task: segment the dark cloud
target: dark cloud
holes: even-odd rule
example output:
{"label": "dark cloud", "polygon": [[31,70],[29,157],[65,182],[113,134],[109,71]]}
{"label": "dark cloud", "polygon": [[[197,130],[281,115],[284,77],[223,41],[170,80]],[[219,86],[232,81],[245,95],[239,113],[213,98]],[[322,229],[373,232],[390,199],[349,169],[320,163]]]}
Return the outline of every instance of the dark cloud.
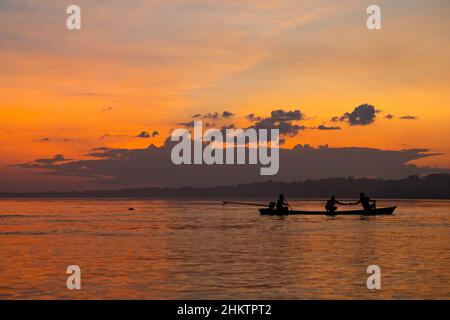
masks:
{"label": "dark cloud", "polygon": [[[104,147],[91,150],[89,154],[93,159],[68,161],[61,156],[56,156],[48,161],[41,159],[30,164],[22,164],[16,165],[25,168],[40,168],[53,175],[91,178],[88,183],[95,183],[95,187],[140,186],[183,186],[187,185],[202,186],[222,185],[244,183],[267,180],[268,176],[260,176],[259,165],[225,165],[219,166],[197,165],[183,165],[177,166],[172,163],[170,156],[173,145],[169,144],[162,147],[151,146],[145,149],[117,149]],[[389,151],[376,149],[352,147],[344,148],[331,148],[327,146],[316,148],[306,145],[299,145],[291,149],[280,149],[280,169],[278,175],[269,178],[275,181],[298,181],[308,179],[317,179],[341,176],[358,177],[368,176],[389,179],[403,178],[415,174],[425,174],[441,172],[450,172],[448,169],[424,167],[418,167],[411,161],[437,155],[431,153],[426,149],[394,150]]]}
{"label": "dark cloud", "polygon": [[337,126],[327,126],[324,124],[322,124],[317,127],[318,130],[341,130],[341,128]]}
{"label": "dark cloud", "polygon": [[303,119],[303,116],[300,110],[289,111],[285,111],[281,109],[279,109],[271,112],[271,120],[276,121],[298,121]]}
{"label": "dark cloud", "polygon": [[222,126],[221,130],[224,131],[222,130],[230,129],[234,129],[236,128],[234,124],[230,124],[228,125]]}
{"label": "dark cloud", "polygon": [[255,123],[251,128],[257,129],[268,129],[266,130],[274,129],[278,129],[281,136],[282,135],[287,135],[292,137],[293,136],[297,135],[299,131],[305,129],[305,127],[300,125],[294,124],[290,122],[275,122],[270,119],[271,118],[265,118],[267,119],[262,119],[262,120]]}
{"label": "dark cloud", "polygon": [[332,117],[331,120],[332,122],[336,122],[340,121],[340,117],[334,116],[336,117]]}
{"label": "dark cloud", "polygon": [[128,135],[116,134],[105,134],[100,137],[101,140],[107,138],[118,138],[125,137]]}
{"label": "dark cloud", "polygon": [[101,111],[104,112],[108,112],[113,110],[113,108],[111,107],[106,107]]}
{"label": "dark cloud", "polygon": [[73,159],[66,159],[62,154],[58,154],[51,158],[42,158],[34,160],[34,161],[21,164],[14,165],[14,166],[18,166],[26,168],[39,168],[52,165],[55,165],[59,163],[69,161]]}
{"label": "dark cloud", "polygon": [[67,161],[71,159],[66,159],[62,154],[58,154],[53,157],[54,158],[46,159],[39,159],[35,160],[36,163],[45,164],[53,164],[59,162]]}
{"label": "dark cloud", "polygon": [[231,112],[226,110],[220,114],[217,112],[208,113],[203,115],[199,113],[193,115],[192,118],[197,119],[201,118],[202,119],[218,120],[219,119],[228,119],[235,115]]}
{"label": "dark cloud", "polygon": [[256,121],[260,121],[262,118],[263,117],[255,116],[255,114],[253,113],[249,114],[246,117],[247,120],[252,122]]}
{"label": "dark cloud", "polygon": [[[407,115],[406,116],[402,116],[398,117],[398,119],[403,120],[417,120],[418,118],[417,116]],[[385,118],[390,120],[394,118],[395,116],[391,114],[389,114],[385,116]]]}
{"label": "dark cloud", "polygon": [[142,138],[149,138],[151,137],[150,133],[149,133],[146,131],[142,131],[142,132],[135,136],[135,137]]}
{"label": "dark cloud", "polygon": [[[257,130],[260,129],[278,129],[281,136],[296,136],[300,131],[305,129],[304,126],[294,123],[296,121],[303,120],[303,116],[300,110],[287,111],[280,109],[271,112],[271,117],[263,118],[252,113],[245,117],[250,121],[255,123],[246,129],[252,128]],[[192,120],[191,122],[177,123],[188,128],[193,127],[194,123]],[[229,129],[234,129],[237,127],[233,124],[220,127],[222,131]],[[226,114],[226,110],[222,115],[222,118],[232,117],[230,116],[234,115],[230,112]],[[215,123],[207,123],[202,125],[205,127],[214,127]],[[216,118],[216,113],[212,114],[208,114],[206,118]],[[280,144],[286,139],[280,139]],[[201,117],[205,119],[205,116]]]}
{"label": "dark cloud", "polygon": [[263,118],[259,120],[253,125],[249,128],[262,129],[278,129],[281,136],[286,135],[291,137],[297,135],[300,131],[305,129],[305,127],[301,125],[295,124],[294,121],[298,121],[303,119],[303,115],[299,110],[289,111],[285,111],[281,109],[271,111],[271,117]]}
{"label": "dark cloud", "polygon": [[128,149],[113,148],[103,147],[99,147],[91,150],[87,155],[88,156],[98,158],[116,159],[118,158],[125,159],[129,156],[131,155],[131,151]]}
{"label": "dark cloud", "polygon": [[185,122],[177,123],[177,125],[182,126],[188,128],[193,128],[194,126],[194,121],[189,121],[191,122]]}
{"label": "dark cloud", "polygon": [[45,137],[41,138],[35,141],[42,142],[57,141],[70,142],[75,141],[75,139],[69,138],[54,138]]}
{"label": "dark cloud", "polygon": [[215,113],[209,113],[205,115],[202,116],[203,119],[210,119],[215,120],[219,119],[219,113],[217,112],[213,112]]}
{"label": "dark cloud", "polygon": [[408,116],[403,116],[399,117],[399,119],[406,120],[416,120],[419,118],[416,116],[406,115]]}
{"label": "dark cloud", "polygon": [[234,114],[234,113],[227,111],[223,111],[222,116],[222,118],[226,118],[227,119],[235,115]]}
{"label": "dark cloud", "polygon": [[347,121],[351,125],[368,125],[374,122],[376,118],[376,114],[380,111],[373,106],[368,104],[362,104],[354,109],[351,113],[346,112],[343,116],[339,117],[333,117],[331,120],[334,122],[341,121]]}
{"label": "dark cloud", "polygon": [[[187,128],[193,128],[194,126],[194,121],[189,121],[191,122],[184,122],[178,123],[176,124]],[[206,128],[210,128],[215,127],[215,123],[211,123],[207,122],[206,123],[202,123],[202,126]]]}
{"label": "dark cloud", "polygon": [[[280,136],[294,136],[298,134],[300,130],[306,129],[304,126],[294,123],[296,121],[303,120],[303,116],[300,110],[287,111],[280,109],[271,112],[270,117],[264,118],[251,114],[247,115],[247,119],[255,123],[248,128],[261,129],[278,129],[280,133]],[[220,116],[217,112],[207,114],[202,116],[199,114],[194,115],[195,118],[210,119],[229,118],[233,116],[234,114],[225,110]],[[193,120],[188,122],[183,122],[177,124],[187,128],[193,128],[194,124]],[[203,123],[203,127],[207,128],[211,128],[215,127],[215,123]],[[226,126],[222,126],[221,130],[236,128],[234,124],[230,124]]]}
{"label": "dark cloud", "polygon": [[151,133],[147,131],[143,131],[134,137],[143,138],[154,138],[158,136],[159,134],[160,133],[156,130],[152,131]]}

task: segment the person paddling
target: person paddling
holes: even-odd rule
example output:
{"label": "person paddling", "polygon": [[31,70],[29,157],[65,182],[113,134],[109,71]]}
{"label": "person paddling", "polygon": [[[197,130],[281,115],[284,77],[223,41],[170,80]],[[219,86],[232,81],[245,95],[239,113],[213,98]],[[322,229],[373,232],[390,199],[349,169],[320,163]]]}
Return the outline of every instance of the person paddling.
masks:
{"label": "person paddling", "polygon": [[360,193],[360,199],[356,202],[351,204],[351,205],[355,205],[360,204],[363,206],[364,210],[369,211],[375,209],[376,209],[376,200],[372,200],[363,193]]}
{"label": "person paddling", "polygon": [[346,203],[338,202],[340,201],[336,200],[335,196],[333,196],[328,200],[327,201],[325,207],[326,211],[330,213],[334,213],[337,209],[337,204],[342,205],[347,205]]}
{"label": "person paddling", "polygon": [[281,194],[280,193],[279,198],[276,203],[276,210],[279,211],[284,211],[288,210],[290,206],[289,205],[287,201],[285,199],[283,194]]}

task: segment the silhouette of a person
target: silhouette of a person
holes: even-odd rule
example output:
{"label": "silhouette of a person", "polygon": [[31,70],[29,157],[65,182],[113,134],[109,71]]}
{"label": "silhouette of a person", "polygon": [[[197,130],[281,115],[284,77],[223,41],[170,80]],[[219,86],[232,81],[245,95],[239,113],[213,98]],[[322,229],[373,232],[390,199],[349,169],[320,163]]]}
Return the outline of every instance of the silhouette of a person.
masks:
{"label": "silhouette of a person", "polygon": [[325,208],[327,212],[335,212],[337,209],[337,204],[342,205],[347,205],[346,203],[338,202],[340,201],[336,200],[335,196],[332,196],[326,203]]}
{"label": "silhouette of a person", "polygon": [[355,203],[353,203],[354,205],[359,204],[361,204],[365,210],[369,211],[370,210],[376,209],[376,201],[374,200],[372,200],[363,193],[360,193],[360,199]]}
{"label": "silhouette of a person", "polygon": [[281,194],[280,193],[279,198],[276,203],[276,210],[280,211],[289,209],[288,208],[288,204],[286,200],[285,199],[283,194]]}

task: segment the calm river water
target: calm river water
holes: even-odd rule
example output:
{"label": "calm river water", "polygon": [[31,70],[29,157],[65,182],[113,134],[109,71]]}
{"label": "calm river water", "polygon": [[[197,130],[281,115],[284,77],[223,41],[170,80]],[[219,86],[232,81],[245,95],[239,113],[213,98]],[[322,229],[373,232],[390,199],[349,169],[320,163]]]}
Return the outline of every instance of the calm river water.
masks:
{"label": "calm river water", "polygon": [[[208,299],[364,299],[424,299],[450,298],[450,201],[402,200],[379,201],[378,206],[399,205],[395,215],[374,217],[346,216],[331,217],[321,216],[295,216],[281,217],[259,216],[256,207],[222,206],[219,200],[146,200],[124,199],[92,200],[80,199],[1,199],[0,204],[0,299]],[[81,290],[68,290],[66,286],[66,267],[77,264],[81,269]],[[367,290],[368,265],[378,265],[381,269],[381,290]],[[322,202],[311,200],[291,200],[291,205],[296,208],[320,210],[324,207]]]}

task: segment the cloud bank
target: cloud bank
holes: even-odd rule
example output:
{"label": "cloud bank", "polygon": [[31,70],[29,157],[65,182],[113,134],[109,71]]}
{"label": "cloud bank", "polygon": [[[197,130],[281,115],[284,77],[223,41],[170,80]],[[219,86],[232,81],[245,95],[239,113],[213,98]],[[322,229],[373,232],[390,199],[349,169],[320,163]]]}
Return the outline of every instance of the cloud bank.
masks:
{"label": "cloud bank", "polygon": [[[88,155],[92,159],[84,160],[73,160],[69,161],[60,155],[45,161],[41,159],[28,163],[18,164],[14,166],[30,169],[39,169],[50,175],[91,178],[96,182],[98,187],[151,186],[208,186],[266,181],[269,177],[259,176],[259,166],[245,165],[186,165],[176,166],[171,161],[170,155],[173,144],[167,142],[163,147],[156,147],[152,145],[145,149],[125,149],[101,147],[91,150]],[[330,148],[326,146],[315,148],[305,145],[298,145],[292,149],[280,149],[280,169],[277,175],[270,177],[271,180],[286,182],[334,177],[355,177],[402,178],[414,174],[424,174],[442,172],[450,172],[448,169],[421,167],[414,165],[411,161],[433,156],[427,149],[385,150],[355,147],[343,148]]]}

